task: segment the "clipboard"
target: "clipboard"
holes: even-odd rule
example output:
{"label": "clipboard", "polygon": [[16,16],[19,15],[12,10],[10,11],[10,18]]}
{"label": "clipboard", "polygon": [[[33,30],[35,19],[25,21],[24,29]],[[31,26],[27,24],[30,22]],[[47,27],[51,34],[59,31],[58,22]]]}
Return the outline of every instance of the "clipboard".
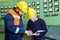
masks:
{"label": "clipboard", "polygon": [[36,34],[39,35],[40,35],[40,32],[44,32],[46,30],[38,30],[38,31],[30,35],[35,36]]}

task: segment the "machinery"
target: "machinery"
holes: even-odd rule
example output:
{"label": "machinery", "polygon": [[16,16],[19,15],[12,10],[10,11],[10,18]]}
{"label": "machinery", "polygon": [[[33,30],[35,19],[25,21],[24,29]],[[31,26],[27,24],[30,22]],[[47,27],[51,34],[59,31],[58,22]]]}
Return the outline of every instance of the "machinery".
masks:
{"label": "machinery", "polygon": [[[47,38],[51,38],[53,40],[60,40],[60,29],[59,31],[60,27],[60,7],[59,3],[60,5],[60,0],[22,0],[25,1],[28,3],[29,7],[32,7],[37,10],[37,16],[40,18],[44,19],[46,23],[48,30],[48,32],[46,36]],[[21,0],[11,0],[13,1],[9,0],[0,0],[0,32],[4,32],[4,17],[9,9],[13,8],[15,6],[16,8],[16,3],[20,1]],[[25,29],[26,28],[27,20],[28,22],[27,15],[26,13],[24,16],[25,19],[24,22]]]}

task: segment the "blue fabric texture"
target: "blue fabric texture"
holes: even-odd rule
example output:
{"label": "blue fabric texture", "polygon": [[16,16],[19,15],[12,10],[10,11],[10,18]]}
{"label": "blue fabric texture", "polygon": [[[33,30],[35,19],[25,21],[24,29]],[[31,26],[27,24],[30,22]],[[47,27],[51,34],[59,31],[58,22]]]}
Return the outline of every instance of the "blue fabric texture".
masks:
{"label": "blue fabric texture", "polygon": [[34,22],[33,22],[30,20],[28,21],[26,30],[32,30],[33,34],[34,33],[39,30],[46,30],[43,32],[41,32],[39,36],[32,36],[32,40],[45,40],[45,35],[47,32],[47,28],[45,23],[43,19],[38,18],[38,20]]}
{"label": "blue fabric texture", "polygon": [[[5,40],[22,40],[23,35],[25,31],[23,26],[22,17],[21,17],[20,21],[20,25],[16,26],[14,24],[14,19],[12,15],[11,14],[7,14],[4,19],[5,27]],[[19,30],[18,34],[17,32],[16,34],[15,32],[18,26]]]}

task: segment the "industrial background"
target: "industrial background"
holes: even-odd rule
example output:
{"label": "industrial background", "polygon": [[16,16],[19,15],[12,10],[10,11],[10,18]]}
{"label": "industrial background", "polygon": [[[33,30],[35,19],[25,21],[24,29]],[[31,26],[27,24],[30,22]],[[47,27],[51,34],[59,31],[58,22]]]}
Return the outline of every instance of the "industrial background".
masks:
{"label": "industrial background", "polygon": [[[60,0],[22,0],[25,1],[28,3],[29,7],[34,7],[37,11],[37,13],[38,17],[44,19],[46,23],[48,30],[48,32],[46,36],[46,40],[60,40],[60,29],[59,31],[60,27]],[[9,9],[14,8],[12,7],[16,7],[17,2],[22,1],[20,0],[0,0],[0,40],[4,40],[5,35],[4,34],[5,30],[4,32],[4,17]],[[26,29],[27,20],[28,22],[27,15],[26,13],[24,16],[25,20],[24,18],[24,26]],[[25,38],[25,40],[31,40],[31,37],[24,36]]]}

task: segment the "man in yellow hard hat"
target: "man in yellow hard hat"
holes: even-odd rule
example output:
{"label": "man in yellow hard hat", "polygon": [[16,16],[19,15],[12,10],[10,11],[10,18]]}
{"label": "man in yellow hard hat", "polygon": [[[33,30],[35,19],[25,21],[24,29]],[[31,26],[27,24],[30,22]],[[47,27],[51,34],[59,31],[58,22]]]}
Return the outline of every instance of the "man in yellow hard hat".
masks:
{"label": "man in yellow hard hat", "polygon": [[21,1],[17,3],[17,7],[13,7],[15,8],[9,10],[7,13],[7,14],[4,19],[5,27],[5,40],[24,40],[22,38],[24,33],[28,34],[28,31],[26,30],[24,30],[23,23],[22,19],[23,21],[23,14],[26,13],[27,13],[28,7],[27,3],[23,1]]}
{"label": "man in yellow hard hat", "polygon": [[28,21],[26,30],[29,30],[33,32],[33,33],[28,35],[32,36],[32,40],[45,40],[45,35],[47,32],[46,24],[45,23],[43,19],[37,17],[36,12],[36,10],[32,8],[29,8],[28,13],[28,15],[29,21]]}

